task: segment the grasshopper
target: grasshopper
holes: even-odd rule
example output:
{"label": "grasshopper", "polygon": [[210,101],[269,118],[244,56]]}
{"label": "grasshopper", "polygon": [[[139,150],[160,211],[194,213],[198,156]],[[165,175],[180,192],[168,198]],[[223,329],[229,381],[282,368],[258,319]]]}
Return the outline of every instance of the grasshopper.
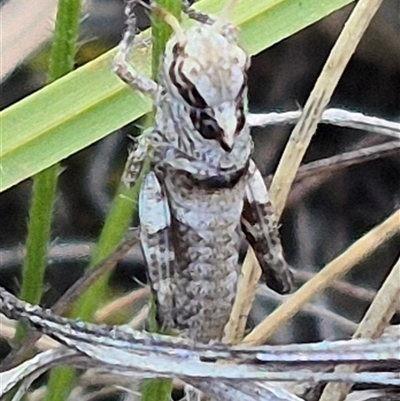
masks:
{"label": "grasshopper", "polygon": [[173,33],[165,48],[157,82],[140,73],[129,61],[129,54],[134,42],[136,27],[134,7],[138,1],[128,0],[126,6],[127,27],[114,62],[114,72],[133,89],[152,97],[156,111],[154,126],[144,132],[138,141],[137,146],[129,155],[123,179],[128,187],[135,182],[143,160],[148,152],[152,154],[151,170],[144,179],[139,200],[140,238],[157,307],[157,318],[163,329],[174,330],[196,341],[205,342],[221,340],[234,300],[240,272],[239,257],[239,244],[243,235],[254,250],[268,286],[280,293],[288,293],[292,287],[292,276],[283,255],[276,218],[262,176],[251,157],[253,144],[247,119],[247,74],[250,64],[250,56],[238,45],[237,30],[227,19],[228,10],[232,5],[230,1],[218,18],[199,18],[191,28],[183,29],[175,18],[153,3],[150,9],[172,27]]}

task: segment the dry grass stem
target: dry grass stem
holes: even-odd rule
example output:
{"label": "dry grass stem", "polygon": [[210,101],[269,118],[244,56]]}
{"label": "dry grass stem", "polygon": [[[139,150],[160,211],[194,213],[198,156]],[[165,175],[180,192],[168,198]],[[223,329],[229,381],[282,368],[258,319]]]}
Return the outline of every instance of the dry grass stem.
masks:
{"label": "dry grass stem", "polygon": [[[342,170],[350,166],[371,161],[379,158],[392,156],[396,154],[400,153],[400,141],[391,141],[389,142],[354,150],[326,158],[314,161],[300,166],[296,179],[288,198],[287,202],[287,206],[295,205],[304,198],[307,194],[320,187],[330,179],[332,178],[334,173]],[[268,182],[269,177],[265,180]]]}
{"label": "dry grass stem", "polygon": [[150,288],[147,286],[139,289],[131,292],[130,293],[115,300],[110,303],[96,312],[95,317],[95,322],[99,323],[104,322],[111,317],[134,304],[138,301],[149,296],[150,294]]}
{"label": "dry grass stem", "polygon": [[251,345],[259,345],[264,343],[278,327],[293,316],[308,302],[332,283],[337,278],[347,273],[353,267],[391,238],[393,236],[400,231],[400,210],[396,210],[389,218],[366,234],[354,243],[343,253],[327,265],[317,274],[312,279],[306,283],[284,303],[279,307],[261,323],[244,339],[244,343]]}
{"label": "dry grass stem", "polygon": [[[353,336],[354,339],[360,338],[373,339],[380,337],[389,323],[400,303],[400,258],[392,269],[390,273],[378,292],[374,300],[367,311]],[[324,390],[322,395],[319,401],[339,401],[345,399],[352,385],[345,383],[329,383]],[[336,371],[352,373],[356,371],[358,367],[354,366],[339,366]],[[399,353],[400,351],[400,343],[399,345]]]}
{"label": "dry grass stem", "polygon": [[229,320],[225,328],[223,342],[227,344],[238,344],[243,338],[248,315],[250,312],[257,290],[259,281],[261,274],[261,270],[256,260],[253,250],[249,247],[242,269],[241,278],[239,282],[236,298]]}
{"label": "dry grass stem", "polygon": [[[14,338],[16,329],[16,322],[9,319],[4,316],[5,315],[0,314],[0,337],[7,340],[11,340]],[[39,335],[40,338],[35,342],[35,348],[41,351],[45,351],[51,348],[54,348],[59,346],[58,342],[45,335]]]}
{"label": "dry grass stem", "polygon": [[333,48],[304,107],[303,112],[290,137],[279,164],[270,191],[279,217],[282,213],[289,192],[299,166],[314,134],[323,112],[329,101],[348,63],[370,22],[383,0],[360,0],[356,5]]}
{"label": "dry grass stem", "polygon": [[296,183],[300,182],[310,177],[315,177],[322,174],[327,174],[330,178],[334,172],[348,167],[353,165],[380,158],[384,155],[387,156],[393,155],[400,152],[400,141],[391,141],[389,142],[346,152],[333,156],[308,163],[301,166],[296,177]]}
{"label": "dry grass stem", "polygon": [[60,314],[66,310],[75,302],[101,277],[105,274],[111,272],[115,267],[117,263],[139,240],[137,228],[128,231],[126,237],[106,258],[102,260],[85,273],[85,275],[75,282],[57,302],[52,309],[55,313]]}
{"label": "dry grass stem", "polygon": [[[314,134],[323,112],[327,105],[350,59],[376,11],[377,11],[383,0],[361,0],[355,7],[332,50],[314,87],[306,103],[300,118],[293,131],[280,161],[270,189],[270,196],[278,217],[282,214],[291,187],[294,181],[296,173]],[[252,253],[248,252],[242,268],[242,275],[238,285],[238,293],[232,311],[233,320],[229,320],[228,325],[235,325],[234,321],[239,322],[236,316],[241,316],[240,322],[246,319],[250,310],[248,301],[254,299],[255,294],[249,291],[256,290],[249,279],[257,275],[251,270],[259,268],[258,263]],[[241,335],[241,327],[232,328],[228,330],[232,333],[228,341]]]}
{"label": "dry grass stem", "polygon": [[[341,109],[331,108],[323,111],[319,123],[327,124],[366,131],[372,133],[380,134],[400,139],[400,123],[386,120],[378,117],[368,116],[358,112],[353,112]],[[302,114],[301,110],[296,111],[282,112],[281,113],[273,112],[262,114],[250,114],[248,117],[249,124],[254,127],[259,126],[295,124],[300,118]]]}
{"label": "dry grass stem", "polygon": [[[336,325],[342,329],[352,335],[357,329],[358,325],[352,321],[320,305],[315,305],[311,303],[310,304],[304,305],[301,310],[306,313],[319,319],[329,320],[330,323]],[[259,294],[263,296],[280,304],[284,303],[286,298],[265,286],[260,286],[259,290]]]}
{"label": "dry grass stem", "polygon": [[[377,293],[376,291],[363,288],[347,282],[341,280],[337,280],[332,284],[331,288],[350,297],[363,301],[370,303],[373,301]],[[295,278],[300,280],[304,283],[314,277],[316,273],[309,272],[296,270],[294,272]],[[400,304],[397,308],[397,313],[400,313]]]}

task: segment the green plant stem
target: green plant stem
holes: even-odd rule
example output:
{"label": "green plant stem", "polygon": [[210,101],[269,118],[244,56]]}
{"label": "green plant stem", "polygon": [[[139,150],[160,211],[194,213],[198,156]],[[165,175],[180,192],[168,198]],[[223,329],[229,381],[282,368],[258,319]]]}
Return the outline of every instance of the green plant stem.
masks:
{"label": "green plant stem", "polygon": [[[172,28],[166,23],[157,16],[151,16],[152,36],[152,78],[156,80],[158,77],[159,67],[162,60],[162,56],[164,52],[165,46],[172,33]],[[174,16],[180,21],[180,17],[182,8],[182,1],[178,0],[156,0],[157,4]]]}
{"label": "green plant stem", "polygon": [[171,394],[173,387],[173,381],[170,379],[151,379],[149,380],[145,380],[142,386],[141,393],[141,401],[171,401]]}
{"label": "green plant stem", "polygon": [[77,46],[81,9],[81,0],[59,0],[58,9],[53,42],[49,64],[49,83],[65,75],[74,69]]}
{"label": "green plant stem", "polygon": [[[52,217],[56,194],[57,183],[60,167],[56,164],[38,174],[34,178],[27,243],[27,254],[23,270],[23,278],[21,292],[21,298],[32,303],[39,303],[43,290],[43,282],[46,265],[48,244],[50,240]],[[78,35],[81,6],[81,0],[60,0],[58,9],[54,35],[49,64],[48,82],[51,83],[74,69],[74,64]],[[16,334],[16,338],[19,344],[25,334],[25,329],[19,326]],[[63,398],[51,398],[55,400],[60,400]]]}
{"label": "green plant stem", "polygon": [[[152,26],[152,75],[153,79],[157,79],[160,65],[166,44],[172,32],[171,27],[159,18],[155,16],[151,16]],[[173,383],[171,379],[153,379],[144,381],[141,391],[141,401],[169,401],[171,398],[171,392],[173,388]],[[181,0],[158,0],[157,3],[167,11],[180,20],[180,17],[182,4]],[[156,331],[158,329],[155,318],[155,311],[152,310],[150,314],[149,326],[150,330]],[[155,306],[153,302],[153,309]]]}
{"label": "green plant stem", "polygon": [[[47,248],[50,238],[52,215],[54,205],[59,168],[57,164],[34,176],[27,241],[27,252],[23,268],[20,298],[32,303],[39,303],[43,290],[43,281],[46,265]],[[49,66],[48,83],[53,82],[73,69],[76,42],[79,23],[80,0],[60,1],[60,8],[57,16],[56,27]],[[19,324],[14,340],[18,345],[24,336],[25,329]],[[65,6],[61,7],[61,3],[68,3],[68,7]],[[65,15],[67,10],[69,15],[66,22]],[[75,17],[76,23],[70,24]],[[68,22],[68,30],[64,25]]]}
{"label": "green plant stem", "polygon": [[[55,165],[43,171],[34,177],[33,181],[32,196],[26,248],[27,250],[22,271],[22,284],[20,292],[20,297],[28,302],[35,304],[39,303],[43,292],[43,282],[46,265],[47,255],[47,250],[50,237],[52,215],[56,190],[59,167]],[[19,322],[13,342],[14,346],[19,346],[24,338],[27,331],[25,326]]]}

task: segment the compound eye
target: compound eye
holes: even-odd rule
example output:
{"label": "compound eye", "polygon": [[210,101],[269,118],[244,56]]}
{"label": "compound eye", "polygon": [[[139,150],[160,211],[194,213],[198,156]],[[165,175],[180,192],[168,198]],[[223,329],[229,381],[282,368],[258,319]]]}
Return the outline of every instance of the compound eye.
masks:
{"label": "compound eye", "polygon": [[215,119],[211,115],[205,111],[200,109],[195,109],[190,112],[190,117],[194,127],[205,139],[209,139],[220,140],[223,134],[222,130]]}

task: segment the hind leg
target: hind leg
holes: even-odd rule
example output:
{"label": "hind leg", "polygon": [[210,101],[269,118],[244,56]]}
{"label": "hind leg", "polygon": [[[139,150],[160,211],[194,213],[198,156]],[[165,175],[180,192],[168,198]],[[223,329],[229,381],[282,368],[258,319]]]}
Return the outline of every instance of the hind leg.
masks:
{"label": "hind leg", "polygon": [[171,240],[170,229],[171,220],[168,202],[163,189],[154,172],[150,172],[146,177],[141,192],[139,202],[140,234],[141,242],[148,268],[148,273],[152,289],[156,299],[159,322],[163,329],[174,329],[175,322],[174,317],[174,302],[173,298],[174,290],[173,264],[174,260],[174,252]]}
{"label": "hind leg", "polygon": [[284,258],[278,228],[278,224],[273,207],[269,198],[268,192],[261,174],[257,168],[253,161],[251,161],[248,181],[246,187],[246,194],[241,219],[241,226],[248,242],[253,248],[266,280],[267,285],[272,289],[282,294],[290,292],[293,287],[293,281],[290,269]]}

